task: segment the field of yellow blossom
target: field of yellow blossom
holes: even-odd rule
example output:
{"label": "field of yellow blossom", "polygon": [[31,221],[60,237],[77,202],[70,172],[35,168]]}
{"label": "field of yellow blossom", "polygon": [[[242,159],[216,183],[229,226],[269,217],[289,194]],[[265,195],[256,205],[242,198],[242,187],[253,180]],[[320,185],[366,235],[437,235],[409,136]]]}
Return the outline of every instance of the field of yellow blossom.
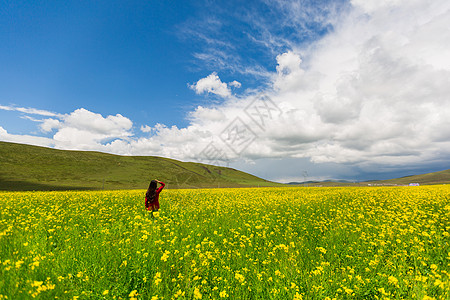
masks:
{"label": "field of yellow blossom", "polygon": [[161,208],[153,220],[144,207],[143,191],[33,192],[0,192],[0,299],[258,299],[450,299],[450,186],[422,186],[416,187],[319,188],[270,188],[236,189],[163,190],[160,198]]}

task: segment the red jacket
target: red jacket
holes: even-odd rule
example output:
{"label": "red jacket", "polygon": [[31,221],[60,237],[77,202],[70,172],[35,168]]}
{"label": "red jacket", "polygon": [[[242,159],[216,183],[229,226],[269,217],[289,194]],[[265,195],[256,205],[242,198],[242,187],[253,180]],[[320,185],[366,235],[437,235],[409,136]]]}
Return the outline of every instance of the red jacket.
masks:
{"label": "red jacket", "polygon": [[160,187],[156,189],[155,194],[154,200],[151,202],[149,202],[146,195],[145,200],[145,206],[147,209],[148,210],[158,210],[159,208],[159,195],[162,190],[165,186],[165,183],[161,182],[160,181],[161,186]]}

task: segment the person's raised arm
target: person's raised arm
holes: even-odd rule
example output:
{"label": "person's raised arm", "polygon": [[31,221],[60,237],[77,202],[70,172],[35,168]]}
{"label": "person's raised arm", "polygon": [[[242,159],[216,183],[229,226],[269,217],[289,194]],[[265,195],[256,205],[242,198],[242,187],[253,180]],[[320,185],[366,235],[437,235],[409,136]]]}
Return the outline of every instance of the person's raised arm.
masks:
{"label": "person's raised arm", "polygon": [[158,193],[165,187],[165,183],[161,181],[157,180],[156,181],[162,185],[158,188],[156,192],[158,192]]}

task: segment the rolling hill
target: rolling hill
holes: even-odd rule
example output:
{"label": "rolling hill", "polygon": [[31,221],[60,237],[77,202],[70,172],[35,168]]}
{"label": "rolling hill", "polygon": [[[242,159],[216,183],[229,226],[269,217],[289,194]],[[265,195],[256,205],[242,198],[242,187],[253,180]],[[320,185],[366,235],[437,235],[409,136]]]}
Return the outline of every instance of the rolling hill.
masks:
{"label": "rolling hill", "polygon": [[371,184],[395,185],[406,185],[410,183],[418,183],[422,185],[439,184],[446,184],[450,183],[450,169],[436,172],[417,175],[406,176],[404,177],[386,180],[368,181],[364,183]]}
{"label": "rolling hill", "polygon": [[155,156],[121,156],[97,152],[60,150],[14,143],[0,142],[0,190],[73,190],[118,189],[147,189],[150,180],[156,178],[166,183],[167,188],[196,188],[229,187],[274,186],[279,186],[280,184],[264,180],[255,176],[230,168],[214,166],[205,164],[179,161]]}

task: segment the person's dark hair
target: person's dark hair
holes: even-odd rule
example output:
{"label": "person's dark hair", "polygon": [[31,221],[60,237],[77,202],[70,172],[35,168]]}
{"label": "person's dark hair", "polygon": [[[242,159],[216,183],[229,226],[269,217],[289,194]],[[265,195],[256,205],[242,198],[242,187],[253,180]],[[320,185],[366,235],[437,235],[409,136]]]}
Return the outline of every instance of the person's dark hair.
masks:
{"label": "person's dark hair", "polygon": [[152,202],[154,199],[156,194],[157,182],[154,180],[152,180],[149,185],[148,189],[146,193],[146,197],[148,201],[148,202]]}

